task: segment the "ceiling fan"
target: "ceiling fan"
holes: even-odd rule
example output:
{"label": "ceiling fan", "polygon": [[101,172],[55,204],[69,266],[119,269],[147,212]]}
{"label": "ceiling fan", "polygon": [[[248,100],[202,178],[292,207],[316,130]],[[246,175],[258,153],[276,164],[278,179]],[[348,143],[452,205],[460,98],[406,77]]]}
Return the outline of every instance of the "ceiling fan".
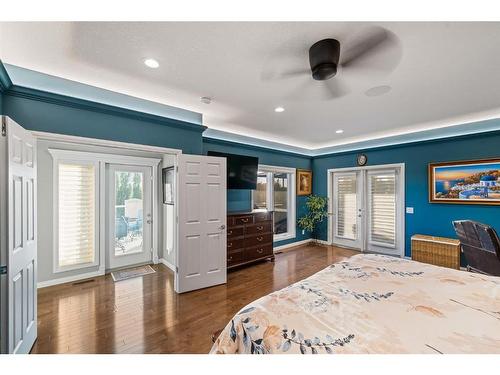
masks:
{"label": "ceiling fan", "polygon": [[[313,44],[309,49],[309,61],[310,69],[302,69],[282,72],[277,75],[262,75],[263,80],[291,78],[311,75],[315,81],[324,81],[325,98],[330,99],[339,97],[348,93],[349,89],[337,78],[343,71],[359,69],[365,70],[370,69],[380,71],[391,71],[396,67],[400,57],[400,53],[389,53],[390,50],[400,52],[399,40],[393,33],[379,26],[372,26],[364,29],[342,43],[332,38],[323,39]],[[377,60],[377,64],[372,63],[374,56]],[[312,81],[307,81],[304,85],[310,85]]]}

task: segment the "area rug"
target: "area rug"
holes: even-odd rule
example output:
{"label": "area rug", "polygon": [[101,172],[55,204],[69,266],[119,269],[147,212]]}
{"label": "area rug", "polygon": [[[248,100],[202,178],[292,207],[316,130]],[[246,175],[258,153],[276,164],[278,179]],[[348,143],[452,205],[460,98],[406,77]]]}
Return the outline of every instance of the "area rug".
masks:
{"label": "area rug", "polygon": [[115,282],[116,282],[132,278],[143,276],[148,274],[155,273],[155,271],[151,266],[147,265],[143,266],[125,269],[111,272],[111,275],[114,281]]}

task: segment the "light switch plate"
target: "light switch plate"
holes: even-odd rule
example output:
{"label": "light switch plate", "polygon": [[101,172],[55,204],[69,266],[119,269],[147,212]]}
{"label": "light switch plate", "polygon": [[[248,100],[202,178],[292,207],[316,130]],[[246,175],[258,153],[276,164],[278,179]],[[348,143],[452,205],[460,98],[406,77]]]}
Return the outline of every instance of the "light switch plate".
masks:
{"label": "light switch plate", "polygon": [[406,213],[409,214],[413,214],[414,212],[414,208],[412,207],[406,207]]}

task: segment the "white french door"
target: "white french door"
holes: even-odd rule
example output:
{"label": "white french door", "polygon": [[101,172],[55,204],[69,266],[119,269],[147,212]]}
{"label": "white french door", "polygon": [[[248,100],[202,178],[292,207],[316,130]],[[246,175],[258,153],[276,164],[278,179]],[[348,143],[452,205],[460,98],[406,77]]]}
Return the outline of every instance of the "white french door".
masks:
{"label": "white french door", "polygon": [[404,255],[404,177],[402,164],[395,166],[373,166],[361,168],[334,170],[329,171],[330,185],[330,209],[331,219],[329,224],[330,242],[336,245],[357,249],[361,251],[381,253],[400,256]]}
{"label": "white french door", "polygon": [[106,263],[108,269],[114,269],[142,263],[146,263],[152,261],[152,214],[153,210],[152,201],[152,167],[114,164],[110,164],[108,170],[108,196],[107,215],[108,219]]}
{"label": "white french door", "polygon": [[1,258],[6,255],[6,264],[2,266],[2,275],[6,270],[6,291],[2,280],[0,308],[0,336],[2,352],[25,354],[29,353],[37,337],[37,174],[36,141],[32,134],[7,117],[2,117],[1,161],[0,184],[0,205],[2,209],[0,218],[1,246]]}

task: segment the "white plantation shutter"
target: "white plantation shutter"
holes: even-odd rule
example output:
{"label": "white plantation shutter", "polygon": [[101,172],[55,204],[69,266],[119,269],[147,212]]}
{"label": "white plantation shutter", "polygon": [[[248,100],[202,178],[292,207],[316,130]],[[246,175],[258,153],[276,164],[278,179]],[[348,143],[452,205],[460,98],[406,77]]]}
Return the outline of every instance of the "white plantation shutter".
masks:
{"label": "white plantation shutter", "polygon": [[337,203],[337,236],[349,239],[356,239],[357,237],[357,189],[357,178],[356,174],[336,175]]}
{"label": "white plantation shutter", "polygon": [[58,168],[58,267],[66,267],[95,262],[96,216],[96,166],[92,164],[59,162]]}
{"label": "white plantation shutter", "polygon": [[369,231],[370,241],[379,244],[391,247],[395,247],[396,229],[396,176],[394,171],[389,171],[385,172],[379,172],[369,173],[369,184],[368,188],[369,198]]}

